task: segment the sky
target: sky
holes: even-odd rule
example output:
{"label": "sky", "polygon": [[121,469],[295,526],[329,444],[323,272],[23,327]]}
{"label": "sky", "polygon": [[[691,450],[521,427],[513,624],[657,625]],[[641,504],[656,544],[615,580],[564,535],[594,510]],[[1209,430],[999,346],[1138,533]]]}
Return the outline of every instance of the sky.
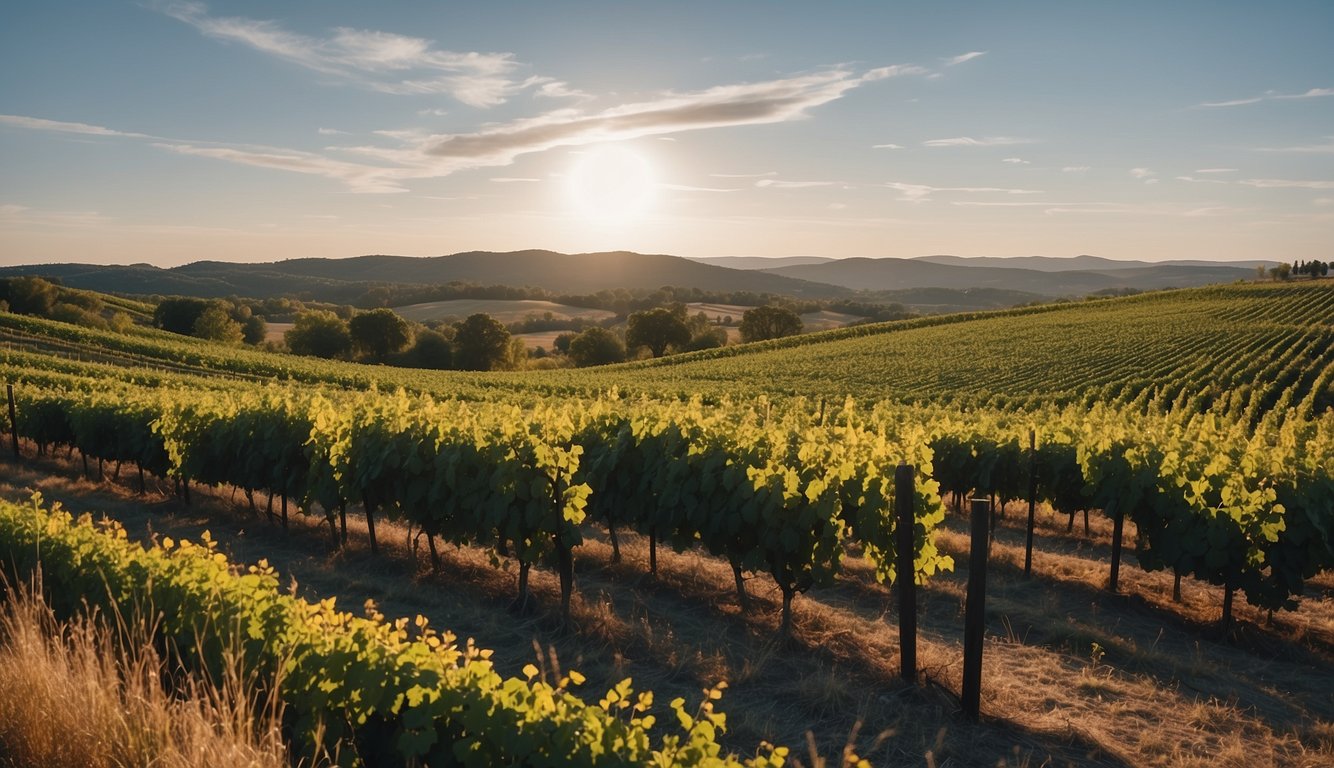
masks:
{"label": "sky", "polygon": [[64,262],[176,265],[206,259],[250,262],[377,253],[426,256],[473,250],[633,251],[691,256],[1100,256],[1116,259],[1334,259],[1334,2],[460,2],[28,0],[0,6],[0,265]]}

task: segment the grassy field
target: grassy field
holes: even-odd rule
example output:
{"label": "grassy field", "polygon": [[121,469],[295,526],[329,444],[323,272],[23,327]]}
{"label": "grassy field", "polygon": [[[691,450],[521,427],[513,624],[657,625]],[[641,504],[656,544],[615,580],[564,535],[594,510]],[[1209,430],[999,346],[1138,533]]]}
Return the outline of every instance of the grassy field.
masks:
{"label": "grassy field", "polygon": [[501,323],[507,325],[532,317],[541,317],[549,312],[556,320],[581,319],[598,321],[613,317],[614,313],[606,310],[571,306],[543,300],[500,300],[456,299],[395,307],[394,311],[405,318],[420,322],[451,319],[460,320],[477,313],[486,313]]}

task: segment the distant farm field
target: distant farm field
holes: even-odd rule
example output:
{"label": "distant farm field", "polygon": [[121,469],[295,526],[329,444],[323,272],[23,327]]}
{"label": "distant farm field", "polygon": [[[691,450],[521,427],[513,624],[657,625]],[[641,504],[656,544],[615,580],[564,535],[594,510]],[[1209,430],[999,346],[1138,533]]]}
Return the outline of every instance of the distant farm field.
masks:
{"label": "distant farm field", "polygon": [[457,299],[408,305],[394,308],[395,312],[410,320],[421,322],[460,319],[479,313],[488,314],[503,324],[515,323],[530,317],[542,317],[549,313],[556,319],[579,319],[599,321],[613,317],[614,313],[606,310],[578,307],[540,300],[489,300]]}

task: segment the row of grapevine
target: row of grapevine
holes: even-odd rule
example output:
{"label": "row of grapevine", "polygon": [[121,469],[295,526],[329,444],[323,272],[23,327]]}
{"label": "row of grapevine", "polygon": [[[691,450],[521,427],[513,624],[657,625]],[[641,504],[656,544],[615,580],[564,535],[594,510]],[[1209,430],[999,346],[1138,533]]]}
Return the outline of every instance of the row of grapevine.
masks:
{"label": "row of grapevine", "polygon": [[[998,497],[1002,502],[1026,497],[1031,474],[1037,497],[1071,518],[1080,510],[1099,509],[1115,521],[1129,519],[1136,524],[1138,562],[1147,570],[1171,569],[1177,576],[1187,575],[1225,587],[1224,622],[1230,621],[1232,594],[1241,588],[1251,604],[1269,609],[1292,608],[1310,576],[1334,566],[1334,411],[1314,419],[1275,414],[1255,425],[1244,419],[1227,419],[1216,414],[1154,415],[1097,406],[1090,410],[1055,409],[1029,414],[934,414],[932,444],[936,477],[947,494],[960,495],[973,491]],[[1031,456],[1026,448],[1030,428],[1039,440]]]}
{"label": "row of grapevine", "polygon": [[[113,458],[144,461],[183,483],[229,484],[247,493],[264,490],[281,498],[284,518],[288,498],[304,513],[324,516],[337,540],[349,504],[363,508],[374,549],[376,517],[390,516],[421,530],[434,554],[437,540],[492,548],[497,557],[514,557],[519,565],[519,603],[526,603],[529,568],[552,561],[561,580],[562,610],[568,612],[573,572],[573,550],[581,543],[587,507],[614,532],[617,525],[628,525],[679,549],[697,545],[730,560],[740,588],[742,571],[767,573],[783,593],[782,628],[788,631],[793,597],[835,577],[850,540],[858,542],[882,579],[893,579],[895,563],[892,468],[903,461],[929,470],[930,455],[917,434],[867,430],[846,413],[825,426],[814,425],[801,409],[706,407],[700,402],[623,401],[615,397],[526,406],[503,403],[444,401],[398,392],[365,396],[272,387],[210,392],[136,390],[106,392],[23,389],[19,433],[42,444],[68,444],[95,458],[110,450],[100,434],[151,435]],[[914,571],[923,579],[951,563],[932,543],[931,531],[944,515],[933,482],[922,482],[915,491]]]}
{"label": "row of grapevine", "polygon": [[[944,516],[936,488],[958,497],[973,490],[1007,501],[1026,497],[1032,472],[1037,496],[1065,515],[1099,508],[1115,521],[1134,520],[1140,565],[1205,579],[1268,609],[1290,607],[1311,575],[1334,564],[1334,414],[1311,420],[1294,413],[1273,414],[1260,422],[1211,414],[1152,414],[1103,406],[1011,412],[880,405],[859,411],[851,399],[824,418],[800,398],[776,408],[763,400],[744,406],[622,398],[543,400],[527,407],[508,403],[444,401],[401,393],[360,396],[286,388],[240,387],[216,392],[35,393],[26,396],[19,429],[37,442],[76,444],[85,455],[135,461],[183,480],[269,491],[331,521],[350,504],[362,506],[373,534],[376,515],[390,515],[421,529],[434,552],[435,539],[490,547],[519,561],[521,602],[531,564],[553,561],[561,577],[563,604],[569,605],[573,551],[586,513],[609,527],[627,526],[677,548],[699,545],[731,563],[744,606],[743,571],[769,574],[783,594],[785,628],[794,596],[837,575],[848,540],[856,541],[884,579],[894,572],[892,466],[907,462],[935,481],[918,484],[914,560],[921,579],[949,563],[932,545],[930,531]],[[1026,448],[1028,432],[1036,426],[1040,439],[1031,458]]]}
{"label": "row of grapevine", "polygon": [[592,706],[570,692],[584,680],[576,671],[548,683],[529,665],[523,678],[504,678],[494,669],[489,652],[432,629],[422,617],[386,622],[370,605],[365,619],[337,610],[333,598],[312,604],[281,590],[276,572],[264,562],[242,571],[215,550],[207,535],[201,545],[168,540],[146,549],[130,541],[122,529],[95,524],[34,500],[25,506],[0,501],[0,560],[7,574],[40,574],[53,606],[65,616],[91,605],[123,617],[146,617],[181,662],[216,674],[224,652],[238,653],[257,682],[276,681],[287,708],[285,719],[295,753],[306,760],[335,751],[343,765],[412,764],[473,766],[520,765],[761,767],[783,765],[788,750],[763,744],[750,759],[724,754],[718,740],[725,730],[725,715],[714,708],[722,687],[709,689],[693,712],[682,698],[671,701],[668,726],[657,729],[652,692],[634,693],[627,678]]}

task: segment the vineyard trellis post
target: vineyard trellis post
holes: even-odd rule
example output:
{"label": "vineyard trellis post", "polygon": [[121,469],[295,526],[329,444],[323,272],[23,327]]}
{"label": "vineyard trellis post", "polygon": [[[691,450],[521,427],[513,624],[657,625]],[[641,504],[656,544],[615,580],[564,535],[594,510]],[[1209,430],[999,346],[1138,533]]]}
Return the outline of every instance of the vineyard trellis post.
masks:
{"label": "vineyard trellis post", "polygon": [[1024,577],[1031,577],[1033,544],[1034,538],[1036,489],[1037,485],[1036,466],[1036,437],[1034,428],[1029,430],[1030,443],[1029,450],[1028,517],[1027,521],[1025,554]]}
{"label": "vineyard trellis post", "polygon": [[1119,570],[1122,548],[1124,521],[1125,516],[1120,504],[1115,503],[1115,513],[1113,517],[1114,524],[1109,585],[1109,591],[1118,592]]}
{"label": "vineyard trellis post", "polygon": [[895,471],[895,498],[897,515],[896,528],[896,578],[899,600],[899,635],[901,654],[901,675],[904,680],[915,684],[917,667],[916,658],[917,625],[915,583],[914,543],[916,526],[914,504],[915,487],[913,466],[900,462]]}
{"label": "vineyard trellis post", "polygon": [[971,534],[968,583],[965,611],[963,680],[961,693],[963,712],[967,720],[978,721],[980,713],[980,696],[982,669],[982,657],[985,627],[985,590],[988,553],[990,502],[984,498],[972,498],[971,503]]}
{"label": "vineyard trellis post", "polygon": [[11,431],[11,442],[14,458],[19,459],[20,455],[17,420],[13,385],[7,383],[8,412]]}

